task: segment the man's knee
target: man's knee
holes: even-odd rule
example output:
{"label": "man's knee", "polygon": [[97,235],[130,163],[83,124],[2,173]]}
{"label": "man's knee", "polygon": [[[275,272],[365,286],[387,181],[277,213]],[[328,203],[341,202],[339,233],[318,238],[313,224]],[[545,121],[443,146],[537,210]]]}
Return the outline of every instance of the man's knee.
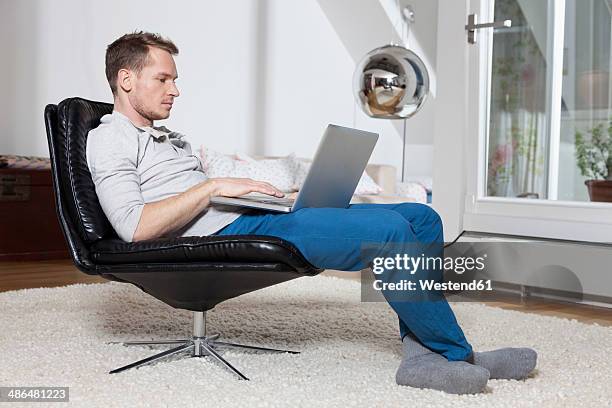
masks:
{"label": "man's knee", "polygon": [[431,229],[433,238],[431,241],[438,242],[442,242],[444,239],[443,226],[443,222],[439,214],[431,207],[427,206],[428,210],[426,219],[427,219]]}
{"label": "man's knee", "polygon": [[413,217],[412,225],[420,231],[428,231],[435,236],[436,240],[443,240],[443,222],[439,214],[435,210],[435,209],[428,205],[420,203],[409,203],[411,206],[406,211],[412,211],[417,213],[417,217]]}
{"label": "man's knee", "polygon": [[376,213],[375,225],[382,235],[383,242],[396,242],[400,243],[417,240],[416,239],[414,232],[409,222],[397,212],[390,210],[383,209],[381,210],[376,210],[377,214]]}
{"label": "man's knee", "polygon": [[440,228],[442,228],[443,223],[441,218],[439,214],[432,207],[422,204],[420,204],[426,207],[425,214],[426,214],[426,218],[432,226]]}

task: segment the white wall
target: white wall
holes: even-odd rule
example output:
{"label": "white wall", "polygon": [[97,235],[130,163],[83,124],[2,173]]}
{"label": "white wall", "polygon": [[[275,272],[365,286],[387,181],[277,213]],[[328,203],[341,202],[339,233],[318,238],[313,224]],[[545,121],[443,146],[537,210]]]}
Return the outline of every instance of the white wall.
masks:
{"label": "white wall", "polygon": [[[381,135],[371,162],[401,165],[401,135],[397,123],[367,118],[355,105],[352,93],[352,75],[356,61],[319,1],[237,0],[232,2],[212,1],[186,1],[173,3],[157,0],[108,1],[103,2],[76,0],[0,0],[0,34],[5,41],[2,47],[1,77],[5,79],[5,97],[0,99],[0,153],[48,156],[42,113],[46,103],[57,103],[66,97],[77,96],[111,102],[112,98],[104,74],[104,53],[107,45],[122,34],[138,29],[161,33],[174,41],[180,50],[177,62],[181,95],[164,125],[187,134],[194,148],[204,144],[224,152],[244,151],[248,153],[278,155],[294,152],[299,156],[312,156],[326,123],[334,123],[378,131]],[[432,97],[421,113],[408,122],[407,174],[430,175],[435,101]],[[415,34],[430,51],[435,65],[436,21],[423,21]],[[437,1],[415,0],[418,20],[419,7],[423,16],[437,15]],[[380,7],[377,1],[367,0],[359,5],[355,2],[344,2],[346,13],[352,14],[362,7],[367,15],[371,4]],[[377,26],[364,36],[376,37]]]}
{"label": "white wall", "polygon": [[177,62],[181,95],[174,107],[168,126],[189,134],[194,146],[206,142],[218,149],[246,146],[252,122],[253,90],[252,68],[256,53],[254,45],[254,3],[248,0],[236,1],[231,10],[211,2],[190,2],[181,7],[171,7],[169,2],[157,0],[123,2],[116,0],[102,2],[75,0],[23,0],[19,1],[1,0],[0,25],[4,39],[13,38],[3,44],[2,78],[6,79],[10,89],[0,101],[1,152],[8,153],[48,156],[43,121],[43,108],[48,103],[57,103],[66,97],[79,96],[91,99],[112,102],[112,97],[104,73],[105,46],[124,33],[139,29],[162,33],[176,42],[180,50]]}

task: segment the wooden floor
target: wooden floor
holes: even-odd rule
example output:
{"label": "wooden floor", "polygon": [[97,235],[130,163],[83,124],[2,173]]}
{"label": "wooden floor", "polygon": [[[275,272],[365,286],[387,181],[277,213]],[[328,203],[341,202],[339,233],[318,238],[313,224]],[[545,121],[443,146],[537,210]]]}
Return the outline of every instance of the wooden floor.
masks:
{"label": "wooden floor", "polygon": [[[100,283],[107,282],[107,280],[80,272],[73,264],[71,260],[50,260],[48,261],[18,262],[0,262],[0,292],[28,288],[63,286],[78,283]],[[500,296],[498,300],[482,302],[500,308],[544,315],[574,319],[587,323],[595,323],[605,326],[612,326],[612,309],[585,305],[579,305],[570,303],[537,299],[533,297],[523,302],[519,297],[509,296]],[[325,271],[325,275],[333,276],[350,279],[359,279],[359,274],[334,271]]]}
{"label": "wooden floor", "polygon": [[91,283],[108,282],[107,280],[94,275],[88,275],[79,271],[74,265],[71,260],[50,260],[46,261],[16,262],[0,261],[0,292],[28,288],[65,286],[76,283]]}

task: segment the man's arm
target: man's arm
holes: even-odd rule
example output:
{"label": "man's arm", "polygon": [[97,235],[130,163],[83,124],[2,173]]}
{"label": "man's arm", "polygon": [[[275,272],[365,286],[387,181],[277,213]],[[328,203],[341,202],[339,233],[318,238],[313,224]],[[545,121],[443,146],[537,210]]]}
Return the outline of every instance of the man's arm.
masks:
{"label": "man's arm", "polygon": [[179,229],[188,223],[209,205],[209,199],[213,191],[213,187],[210,179],[192,187],[183,193],[155,202],[145,204],[140,217],[136,230],[133,235],[132,241],[138,241],[156,238],[164,235],[169,232]]}
{"label": "man's arm", "polygon": [[108,125],[103,125],[89,132],[86,148],[86,156],[88,166],[99,202],[107,218],[119,237],[126,242],[131,242],[145,204],[140,185],[140,177],[136,166],[138,150],[138,135],[120,131]]}
{"label": "man's arm", "polygon": [[213,178],[198,184],[178,195],[159,201],[145,204],[137,227],[132,240],[138,241],[157,238],[182,227],[188,223],[205,209],[210,203],[210,198],[214,196],[223,196],[234,197],[252,192],[258,192],[281,197],[285,195],[270,184],[243,178]]}

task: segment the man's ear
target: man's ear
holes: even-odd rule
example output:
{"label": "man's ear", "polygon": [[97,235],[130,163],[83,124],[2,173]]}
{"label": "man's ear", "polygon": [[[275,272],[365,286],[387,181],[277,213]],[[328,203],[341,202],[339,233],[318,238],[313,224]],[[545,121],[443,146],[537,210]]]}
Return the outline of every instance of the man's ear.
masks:
{"label": "man's ear", "polygon": [[126,69],[120,69],[118,72],[118,76],[117,80],[118,86],[126,92],[130,92],[132,88],[133,73],[130,71]]}

